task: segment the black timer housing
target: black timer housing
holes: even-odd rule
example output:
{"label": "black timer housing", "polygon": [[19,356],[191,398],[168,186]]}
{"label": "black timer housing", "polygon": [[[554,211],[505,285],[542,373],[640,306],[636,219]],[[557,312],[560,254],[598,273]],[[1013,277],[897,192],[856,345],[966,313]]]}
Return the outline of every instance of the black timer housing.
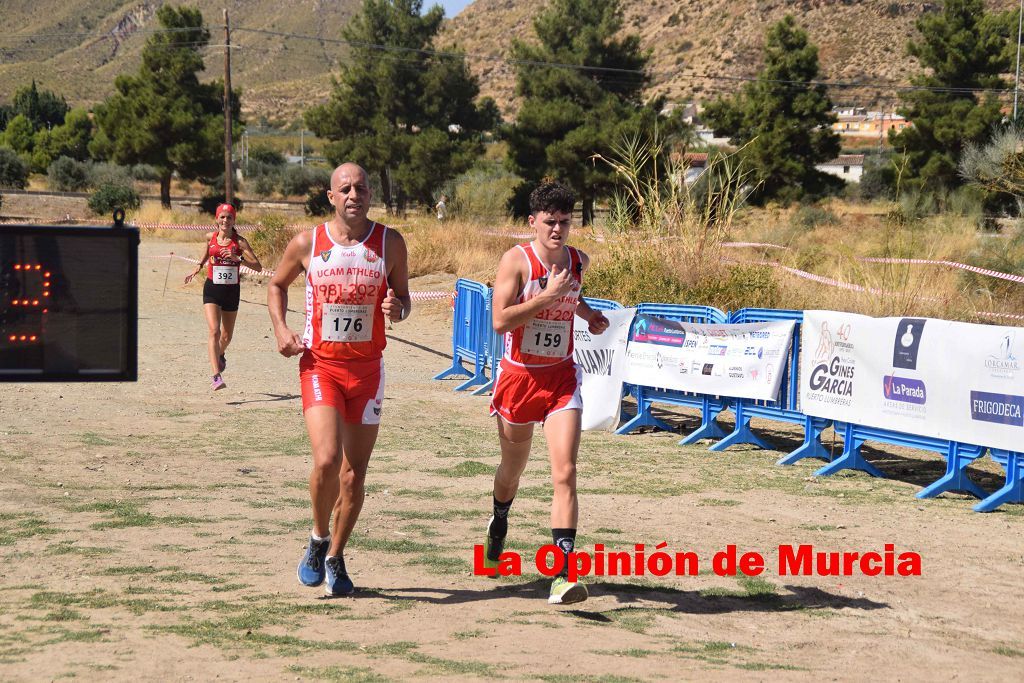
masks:
{"label": "black timer housing", "polygon": [[122,216],[115,215],[114,226],[74,226],[0,225],[0,382],[56,381],[133,381],[137,380],[138,229],[123,227]]}

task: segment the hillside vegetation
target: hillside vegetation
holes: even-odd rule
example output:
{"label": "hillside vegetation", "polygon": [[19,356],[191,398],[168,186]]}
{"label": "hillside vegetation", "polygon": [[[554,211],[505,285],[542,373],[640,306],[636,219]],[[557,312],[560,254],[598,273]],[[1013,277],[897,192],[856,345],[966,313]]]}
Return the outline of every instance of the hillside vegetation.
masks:
{"label": "hillside vegetation", "polygon": [[[137,70],[146,38],[157,27],[156,10],[165,3],[155,0],[128,2],[121,0],[6,0],[2,3],[3,31],[0,37],[0,101],[34,78],[41,87],[63,94],[73,106],[96,104],[112,93],[116,75]],[[243,91],[244,114],[255,122],[264,117],[273,122],[293,122],[310,104],[327,99],[331,74],[345,50],[342,45],[248,31],[242,29],[317,36],[331,40],[339,39],[341,28],[361,4],[360,0],[295,0],[285,3],[268,0],[193,0],[189,4],[200,7],[212,37],[204,53],[207,79],[223,76],[223,8],[228,8],[233,29],[232,84]]]}
{"label": "hillside vegetation", "polygon": [[[819,48],[824,79],[846,82],[905,83],[918,66],[904,52],[918,16],[939,10],[941,2],[893,2],[882,0],[708,0],[622,0],[625,19],[623,32],[638,33],[653,56],[649,67],[655,73],[649,93],[666,95],[673,101],[700,99],[735,90],[740,82],[732,79],[752,76],[760,69],[765,27],[792,12]],[[159,0],[128,2],[121,0],[6,0],[3,4],[3,29],[0,39],[0,102],[34,77],[42,87],[64,94],[73,105],[94,104],[111,93],[116,75],[136,69],[147,30],[154,28]],[[286,37],[240,30],[244,29],[316,36],[337,41],[343,26],[361,4],[360,0],[297,0],[287,3],[259,0],[234,1],[196,0],[213,34],[206,61],[208,77],[218,77],[223,71],[222,7],[228,6],[234,28],[233,83],[242,90],[245,115],[254,123],[264,116],[273,123],[294,122],[309,105],[326,101],[331,77],[347,48],[337,43]],[[472,71],[481,79],[482,94],[493,96],[506,115],[516,111],[514,66],[505,62],[512,38],[532,39],[532,19],[547,3],[521,0],[477,0],[445,24],[442,47],[456,46],[470,54]],[[834,89],[830,94],[837,104],[893,106],[897,93],[882,88]],[[988,0],[985,5],[994,10],[1015,9],[1017,0]]]}
{"label": "hillside vegetation", "polygon": [[[650,70],[655,73],[649,93],[667,95],[671,101],[704,100],[718,94],[735,92],[741,82],[733,79],[754,76],[762,66],[764,34],[767,27],[791,13],[808,32],[811,42],[818,46],[823,79],[843,82],[906,83],[919,66],[905,55],[907,40],[915,35],[914,22],[922,14],[941,10],[941,2],[894,2],[882,0],[748,0],[621,0],[625,18],[623,32],[640,34],[643,46],[651,51]],[[493,96],[507,114],[514,110],[515,67],[499,60],[507,55],[513,37],[529,41],[533,37],[532,20],[547,3],[516,0],[476,0],[447,25],[446,39],[472,55],[471,66],[482,82],[482,94]],[[834,89],[829,93],[836,104],[849,103],[890,107],[897,103],[896,92],[879,88]],[[991,10],[1017,9],[1017,0],[988,0],[985,4]]]}

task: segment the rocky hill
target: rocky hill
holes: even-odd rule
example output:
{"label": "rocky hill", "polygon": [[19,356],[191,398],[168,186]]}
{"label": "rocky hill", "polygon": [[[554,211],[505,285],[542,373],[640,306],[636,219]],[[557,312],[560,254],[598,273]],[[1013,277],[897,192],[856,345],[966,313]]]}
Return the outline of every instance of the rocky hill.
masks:
{"label": "rocky hill", "polygon": [[[137,69],[148,32],[159,28],[155,13],[164,2],[157,0],[3,0],[0,8],[0,101],[7,101],[17,88],[35,79],[39,85],[64,95],[73,106],[93,104],[111,94],[116,75]],[[223,74],[224,35],[222,9],[229,9],[232,31],[232,84],[243,91],[243,106],[246,117],[257,122],[262,117],[279,122],[293,121],[311,102],[323,101],[330,89],[330,74],[345,51],[341,44],[281,36],[265,32],[297,34],[338,40],[342,26],[361,4],[361,0],[190,0],[190,4],[199,7],[211,32],[210,45],[204,51],[207,72],[204,78],[217,78]]]}
{"label": "rocky hill", "polygon": [[[735,91],[741,84],[734,78],[754,76],[761,66],[764,35],[767,27],[789,13],[808,31],[811,41],[818,46],[823,78],[843,82],[906,83],[918,65],[906,55],[906,42],[915,35],[914,21],[924,13],[940,11],[942,2],[899,2],[868,0],[621,0],[624,11],[623,32],[640,34],[644,47],[652,51],[651,69],[654,74],[650,94],[665,94],[672,100],[704,99]],[[546,4],[527,0],[477,0],[447,24],[444,40],[474,55],[471,66],[481,79],[483,93],[494,97],[506,113],[514,110],[514,68],[500,60],[507,55],[512,37],[528,40],[533,36],[532,19]],[[835,89],[830,93],[836,104],[885,105],[897,100],[895,92],[883,88]],[[1017,9],[1018,0],[987,0],[989,10]]]}
{"label": "rocky hill", "polygon": [[[759,71],[765,29],[787,13],[793,13],[818,46],[824,79],[884,84],[905,83],[918,66],[905,55],[905,44],[914,34],[914,22],[921,14],[938,11],[942,3],[860,0],[621,0],[625,18],[623,32],[640,34],[644,46],[651,51],[652,95],[666,94],[673,101],[699,100],[736,90],[740,80]],[[219,77],[223,70],[222,8],[231,13],[233,84],[243,91],[243,112],[250,122],[292,123],[312,104],[324,101],[330,90],[330,78],[347,48],[336,42],[345,23],[361,6],[360,0],[190,0],[202,10],[211,32],[210,46],[205,49],[207,78]],[[32,80],[65,96],[72,105],[90,105],[110,95],[116,75],[136,70],[148,31],[158,28],[155,13],[164,0],[2,0],[0,14],[0,102],[8,101],[14,90]],[[480,77],[483,94],[493,96],[507,115],[515,112],[514,69],[506,61],[512,37],[530,40],[533,34],[531,19],[547,4],[537,0],[476,0],[445,26],[439,47],[457,46],[469,54],[473,71]],[[831,90],[836,104],[892,105],[897,93],[883,87]],[[1019,0],[986,0],[990,9],[1014,9]],[[296,34],[320,38],[312,40],[274,34]]]}

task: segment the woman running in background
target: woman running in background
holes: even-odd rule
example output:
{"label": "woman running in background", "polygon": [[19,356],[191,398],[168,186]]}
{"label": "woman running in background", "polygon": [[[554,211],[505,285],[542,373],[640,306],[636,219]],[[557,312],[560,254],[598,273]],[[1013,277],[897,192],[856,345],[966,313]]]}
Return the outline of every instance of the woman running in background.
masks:
{"label": "woman running in background", "polygon": [[197,268],[185,278],[186,285],[207,265],[207,278],[204,284],[203,297],[204,309],[209,331],[208,350],[212,373],[212,389],[216,391],[226,386],[221,374],[225,370],[227,362],[225,352],[232,338],[240,300],[239,268],[242,263],[256,272],[262,271],[262,267],[247,240],[235,231],[236,209],[227,203],[218,206],[215,213],[218,230],[207,234],[207,248]]}

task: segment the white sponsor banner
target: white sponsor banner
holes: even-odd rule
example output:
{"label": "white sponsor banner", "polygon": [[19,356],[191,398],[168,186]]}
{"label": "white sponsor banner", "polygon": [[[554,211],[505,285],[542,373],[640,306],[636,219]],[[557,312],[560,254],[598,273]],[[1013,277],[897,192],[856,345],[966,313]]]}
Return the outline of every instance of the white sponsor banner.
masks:
{"label": "white sponsor banner", "polygon": [[805,311],[801,350],[801,410],[809,415],[895,431],[1017,451],[1024,448],[1024,328],[981,325],[922,318],[879,318],[829,311]]}
{"label": "white sponsor banner", "polygon": [[623,381],[645,386],[714,395],[764,400],[776,400],[784,367],[788,357],[795,323],[791,321],[757,323],[709,325],[670,321],[647,315],[637,315],[634,319],[627,351],[627,365]]}
{"label": "white sponsor banner", "polygon": [[574,323],[574,359],[582,371],[581,397],[583,402],[582,425],[583,430],[614,430],[619,424],[623,379],[627,341],[631,322],[636,310],[631,308],[603,312],[611,324],[604,333],[597,335],[588,332],[588,323],[577,316]]}

